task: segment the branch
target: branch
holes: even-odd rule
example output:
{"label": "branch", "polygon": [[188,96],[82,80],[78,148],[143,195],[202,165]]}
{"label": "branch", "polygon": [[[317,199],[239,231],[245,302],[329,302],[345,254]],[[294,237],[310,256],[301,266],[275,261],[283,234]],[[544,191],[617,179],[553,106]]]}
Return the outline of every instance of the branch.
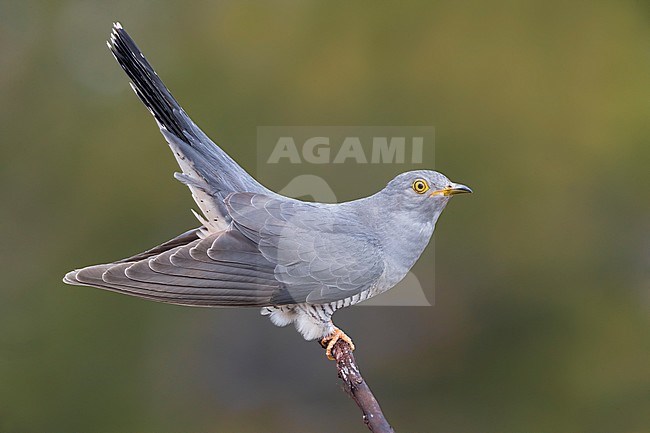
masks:
{"label": "branch", "polygon": [[375,433],[394,433],[394,431],[384,416],[382,412],[379,404],[361,375],[350,347],[348,343],[340,339],[334,346],[332,350],[332,354],[335,359],[339,378],[344,382],[344,389],[348,395],[352,398],[361,410],[363,414],[363,419],[369,430]]}

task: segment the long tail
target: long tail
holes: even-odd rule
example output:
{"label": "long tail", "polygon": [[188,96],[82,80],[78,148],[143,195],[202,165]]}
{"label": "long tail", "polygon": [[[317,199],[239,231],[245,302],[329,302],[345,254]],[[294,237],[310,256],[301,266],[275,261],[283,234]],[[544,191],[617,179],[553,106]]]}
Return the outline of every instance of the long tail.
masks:
{"label": "long tail", "polygon": [[131,80],[131,86],[141,100],[154,116],[163,134],[172,148],[185,176],[176,176],[183,182],[191,186],[206,188],[209,193],[224,197],[229,193],[235,191],[245,191],[263,193],[271,192],[255,180],[206,135],[188,116],[168,90],[132,39],[119,23],[115,23],[108,44],[109,49]]}

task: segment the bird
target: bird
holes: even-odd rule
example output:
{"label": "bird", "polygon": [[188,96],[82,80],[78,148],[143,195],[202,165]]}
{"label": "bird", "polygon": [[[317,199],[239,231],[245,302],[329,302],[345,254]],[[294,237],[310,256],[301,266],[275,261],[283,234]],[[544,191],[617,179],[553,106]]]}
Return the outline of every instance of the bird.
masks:
{"label": "bird", "polygon": [[335,311],[358,303],[391,289],[405,277],[428,245],[440,214],[454,195],[473,192],[468,186],[451,181],[441,173],[430,170],[416,170],[399,174],[377,193],[353,201],[331,204],[302,201],[273,192],[254,179],[195,124],[177,102],[122,25],[118,21],[113,26],[107,46],[130,80],[131,87],[155,119],[181,170],[174,177],[189,188],[201,214],[193,211],[201,225],[146,251],[114,262],[84,267],[67,273],[62,281],[69,284],[94,287],[150,300],[186,306],[219,307],[256,307],[278,327],[293,324],[305,340],[320,340],[330,360],[335,343],[342,338],[354,351],[354,342],[331,321]]}

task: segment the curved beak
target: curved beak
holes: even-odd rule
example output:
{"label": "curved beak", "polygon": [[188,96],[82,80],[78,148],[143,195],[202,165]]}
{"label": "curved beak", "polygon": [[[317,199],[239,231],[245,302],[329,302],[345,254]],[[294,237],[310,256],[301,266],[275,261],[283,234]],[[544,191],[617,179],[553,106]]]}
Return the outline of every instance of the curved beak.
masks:
{"label": "curved beak", "polygon": [[434,191],[430,195],[430,197],[437,196],[450,196],[458,194],[469,193],[473,192],[468,186],[461,184],[456,183],[452,183],[452,185],[448,187]]}

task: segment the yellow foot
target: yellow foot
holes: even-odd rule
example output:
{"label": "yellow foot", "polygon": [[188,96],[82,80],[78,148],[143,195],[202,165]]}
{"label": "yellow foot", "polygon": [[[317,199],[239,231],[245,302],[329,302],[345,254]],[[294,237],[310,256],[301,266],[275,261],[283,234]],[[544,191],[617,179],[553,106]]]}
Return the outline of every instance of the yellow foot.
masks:
{"label": "yellow foot", "polygon": [[356,349],[350,337],[345,334],[341,329],[335,327],[333,332],[329,335],[321,340],[321,344],[326,350],[326,355],[329,360],[336,360],[332,355],[332,350],[337,341],[340,339],[348,343],[352,351]]}

